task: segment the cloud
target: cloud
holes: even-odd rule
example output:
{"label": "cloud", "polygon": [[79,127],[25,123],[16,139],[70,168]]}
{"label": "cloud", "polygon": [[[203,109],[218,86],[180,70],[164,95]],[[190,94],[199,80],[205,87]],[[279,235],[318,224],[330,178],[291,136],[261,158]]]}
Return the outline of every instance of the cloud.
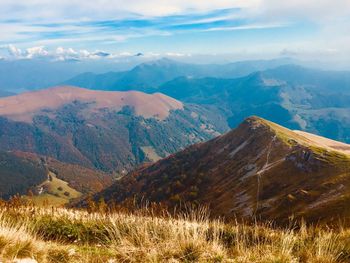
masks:
{"label": "cloud", "polygon": [[42,19],[59,20],[63,19],[68,20],[87,20],[87,18],[93,18],[98,20],[103,19],[115,19],[117,18],[124,19],[137,16],[148,17],[157,17],[198,12],[204,12],[221,9],[232,8],[244,8],[256,5],[260,1],[256,0],[214,0],[203,0],[199,1],[195,0],[131,0],[127,1],[121,0],[97,0],[93,1],[73,0],[62,0],[53,2],[48,0],[28,0],[24,1],[2,0],[0,3],[0,13],[2,18],[10,20],[23,19],[27,20],[32,19],[40,20]]}
{"label": "cloud", "polygon": [[[214,27],[213,31],[220,28],[232,29],[236,27],[241,30],[248,30],[252,29],[251,22],[243,19],[240,14],[240,9],[234,8],[207,11],[202,13],[198,11],[206,8],[197,9],[195,8],[190,12],[179,15],[174,15],[158,17],[145,17],[140,15],[132,18],[125,18],[107,19],[99,20],[92,17],[88,19],[64,20],[54,22],[50,20],[24,22],[21,20],[0,21],[0,26],[4,28],[0,42],[6,43],[6,41],[19,44],[26,43],[39,46],[48,45],[53,42],[57,45],[64,42],[79,43],[84,42],[91,45],[91,43],[102,43],[106,44],[121,43],[131,39],[158,36],[170,36],[174,34],[179,34],[187,32],[201,32]],[[261,29],[265,28],[254,25],[254,29]]]}
{"label": "cloud", "polygon": [[5,46],[0,46],[0,49],[7,49],[10,59],[35,59],[33,58],[41,59],[45,59],[61,61],[74,60],[94,59],[103,58],[107,58],[112,55],[107,52],[99,50],[93,51],[95,52],[90,52],[86,50],[77,50],[70,48],[59,47],[54,50],[49,50],[44,46],[37,46],[28,48],[24,50],[19,49],[14,44],[10,44]]}
{"label": "cloud", "polygon": [[66,49],[62,47],[58,47],[51,55],[51,57],[55,60],[64,61],[73,60],[77,61],[81,60],[94,59],[107,58],[111,56],[111,54],[107,52],[99,50],[92,52],[91,52],[87,50],[81,50],[77,51],[72,48],[68,48]]}
{"label": "cloud", "polygon": [[52,61],[76,61],[91,60],[106,59],[131,58],[137,56],[149,58],[155,58],[163,56],[175,57],[190,56],[190,54],[175,53],[169,52],[163,54],[150,52],[144,53],[140,53],[136,54],[128,52],[119,52],[112,53],[100,50],[90,51],[85,49],[81,50],[77,50],[73,48],[58,47],[55,49],[50,50],[43,46],[30,47],[24,50],[19,49],[14,45],[11,44],[6,46],[0,46],[0,49],[6,49],[10,56],[6,58],[0,56],[3,59],[44,59]]}
{"label": "cloud", "polygon": [[327,23],[331,20],[338,19],[342,17],[346,17],[350,15],[350,0],[339,0],[335,1],[327,0],[295,0],[291,1],[269,0],[261,0],[257,5],[249,10],[255,15],[260,15],[267,19],[280,19],[292,21],[303,19],[323,24],[323,23]]}
{"label": "cloud", "polygon": [[45,57],[49,55],[49,52],[43,47],[45,46],[37,46],[39,47],[34,47],[26,49],[25,55],[27,59],[38,57]]}
{"label": "cloud", "polygon": [[277,28],[281,27],[285,27],[288,25],[284,24],[250,24],[248,25],[236,26],[230,27],[232,26],[222,27],[216,27],[210,28],[203,30],[204,32],[219,31],[228,31],[243,30],[247,30],[264,29]]}
{"label": "cloud", "polygon": [[16,48],[14,45],[10,44],[7,47],[9,54],[14,57],[20,57],[22,56],[22,52],[21,49]]}
{"label": "cloud", "polygon": [[[334,49],[349,50],[350,42],[348,35],[350,28],[350,0],[295,0],[291,1],[271,0],[130,0],[97,0],[93,1],[71,0],[50,1],[46,0],[28,0],[24,1],[0,0],[0,22],[1,34],[0,45],[11,43],[16,45],[8,48],[11,58],[45,58],[67,60],[110,58],[118,57],[126,49],[132,54],[142,51],[147,57],[151,53],[157,54],[163,52],[164,55],[168,47],[176,54],[206,50],[210,52],[227,52],[240,48],[245,50],[249,48],[263,52],[267,50],[261,48],[265,38],[271,37],[271,41],[264,46],[277,51],[274,47],[278,45],[279,49],[294,50],[300,48],[312,50],[315,46],[321,50]],[[188,41],[188,47],[177,47],[177,39],[185,40],[185,36],[196,41]],[[221,37],[228,42],[218,43],[218,47],[212,47],[212,39]],[[249,31],[252,36],[244,43],[238,36],[249,35],[241,31]],[[256,32],[273,31],[277,34],[268,36]],[[148,44],[149,49],[143,49],[144,43]],[[56,46],[63,47],[57,53]],[[92,52],[86,50],[99,49]],[[282,27],[285,32],[281,35]],[[120,49],[119,53],[112,53]],[[234,41],[235,45],[230,45]]]}

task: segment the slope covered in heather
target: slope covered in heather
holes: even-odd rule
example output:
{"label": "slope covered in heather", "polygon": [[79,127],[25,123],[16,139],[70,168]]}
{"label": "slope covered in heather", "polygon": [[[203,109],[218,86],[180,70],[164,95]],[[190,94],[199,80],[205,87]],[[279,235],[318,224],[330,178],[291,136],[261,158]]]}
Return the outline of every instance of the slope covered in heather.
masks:
{"label": "slope covered in heather", "polygon": [[125,204],[134,199],[156,201],[171,207],[184,203],[188,203],[200,205],[209,205],[212,216],[223,216],[229,219],[237,218],[247,220],[255,218],[285,222],[292,216],[314,222],[320,220],[331,221],[350,216],[346,208],[350,201],[350,173],[350,158],[348,154],[349,144],[344,148],[340,148],[331,144],[325,146],[311,139],[303,133],[295,132],[273,123],[257,117],[252,117],[247,119],[236,129],[205,143],[196,144],[178,153],[147,167],[138,170],[126,176],[98,195],[104,197],[110,201]]}

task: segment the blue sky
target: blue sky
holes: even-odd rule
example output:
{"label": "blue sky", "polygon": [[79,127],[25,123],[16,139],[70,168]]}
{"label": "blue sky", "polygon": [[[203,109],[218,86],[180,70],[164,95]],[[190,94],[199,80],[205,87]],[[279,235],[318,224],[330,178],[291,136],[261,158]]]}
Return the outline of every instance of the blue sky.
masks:
{"label": "blue sky", "polygon": [[305,59],[313,59],[321,57],[343,60],[350,58],[350,36],[350,0],[307,0],[282,1],[278,0],[171,0],[94,0],[62,0],[53,2],[48,0],[0,0],[0,58],[20,59],[45,58],[62,60],[67,59],[82,59],[113,58],[141,53],[147,56],[163,56],[186,57],[201,55],[224,57],[230,56],[240,58],[267,58],[279,56],[293,56]]}

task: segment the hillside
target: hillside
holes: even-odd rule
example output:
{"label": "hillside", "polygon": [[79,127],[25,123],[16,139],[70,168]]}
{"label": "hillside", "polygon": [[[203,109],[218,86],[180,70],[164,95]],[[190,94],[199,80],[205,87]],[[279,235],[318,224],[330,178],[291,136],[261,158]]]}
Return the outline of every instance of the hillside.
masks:
{"label": "hillside", "polygon": [[237,218],[247,220],[255,218],[280,222],[287,222],[289,217],[304,218],[310,222],[338,220],[340,218],[349,218],[350,214],[346,208],[350,201],[349,189],[350,185],[349,175],[350,159],[348,153],[349,145],[345,145],[326,143],[321,144],[303,133],[297,133],[273,123],[257,117],[252,117],[247,119],[236,129],[205,143],[196,144],[178,153],[149,166],[135,171],[124,177],[109,188],[97,195],[97,199],[101,196],[110,201],[125,204],[134,199],[160,202],[171,207],[188,202],[199,205],[208,205],[212,216],[222,216],[228,219]]}
{"label": "hillside", "polygon": [[[1,197],[6,199],[17,194],[26,195],[30,190],[39,198],[43,200],[46,198],[51,199],[56,197],[52,194],[57,191],[58,186],[67,185],[61,191],[62,196],[66,191],[63,190],[68,188],[71,192],[75,192],[74,196],[67,196],[66,200],[60,200],[64,203],[68,202],[71,198],[80,196],[82,194],[92,194],[100,191],[112,184],[112,179],[110,175],[98,171],[85,168],[78,165],[66,164],[53,159],[31,153],[21,152],[18,151],[14,152],[0,152],[0,185]],[[53,184],[53,182],[60,183],[53,189],[49,189]]]}
{"label": "hillside", "polygon": [[50,157],[66,163],[77,164],[84,167],[122,174],[140,164],[164,157],[196,142],[207,140],[227,129],[227,125],[216,111],[209,111],[203,107],[192,105],[185,105],[178,101],[162,94],[147,94],[139,92],[117,92],[95,91],[74,87],[58,87],[50,89],[26,93],[15,96],[0,99],[0,148],[5,151],[24,151]]}
{"label": "hillside", "polygon": [[9,197],[18,193],[22,194],[26,194],[30,187],[37,185],[44,181],[47,177],[47,172],[46,168],[40,160],[35,160],[35,161],[24,159],[19,157],[13,153],[4,152],[0,152],[0,190],[1,198],[8,199]]}

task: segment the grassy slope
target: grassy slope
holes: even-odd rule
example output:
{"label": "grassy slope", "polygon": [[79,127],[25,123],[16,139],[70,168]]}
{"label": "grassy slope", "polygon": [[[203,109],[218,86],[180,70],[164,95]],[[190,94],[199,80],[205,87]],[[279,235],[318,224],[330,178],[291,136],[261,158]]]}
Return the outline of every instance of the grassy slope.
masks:
{"label": "grassy slope", "polygon": [[350,261],[350,229],[334,230],[303,226],[299,229],[288,228],[284,229],[277,229],[267,225],[258,225],[250,226],[239,224],[225,224],[219,221],[210,221],[203,212],[194,212],[175,218],[167,216],[160,217],[152,216],[146,213],[128,214],[118,212],[110,214],[92,213],[64,209],[10,208],[4,212],[0,212],[0,260],[8,263],[17,258],[32,258],[40,262],[173,262],[235,262],[246,263],[259,262],[264,263],[277,262],[344,263]]}
{"label": "grassy slope", "polygon": [[45,193],[31,197],[32,201],[37,205],[52,205],[57,206],[63,205],[68,203],[71,199],[80,197],[82,194],[74,189],[68,185],[68,183],[62,180],[57,178],[55,174],[49,171],[49,178],[43,183],[38,187],[42,187],[45,189]]}

